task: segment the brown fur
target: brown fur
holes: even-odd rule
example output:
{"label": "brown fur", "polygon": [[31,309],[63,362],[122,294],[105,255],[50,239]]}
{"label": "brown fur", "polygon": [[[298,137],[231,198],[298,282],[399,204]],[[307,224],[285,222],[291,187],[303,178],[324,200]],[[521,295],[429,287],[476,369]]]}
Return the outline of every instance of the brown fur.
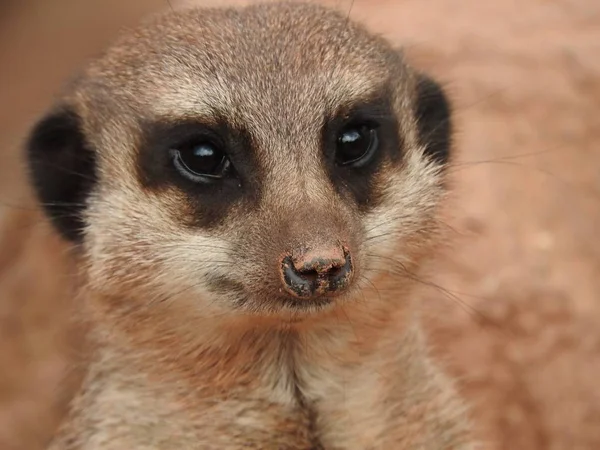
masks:
{"label": "brown fur", "polygon": [[[436,227],[435,211],[444,194],[440,168],[424,157],[417,139],[414,112],[416,75],[387,44],[337,15],[315,6],[276,5],[251,8],[237,14],[232,10],[195,10],[161,16],[120,40],[71,87],[61,102],[82,116],[84,133],[98,154],[99,181],[87,205],[84,250],[83,314],[93,323],[94,357],[82,389],[51,449],[176,449],[187,448],[384,449],[471,449],[463,408],[449,382],[430,361],[418,321],[418,308],[410,298],[410,281],[383,277],[392,260],[410,274],[430,251]],[[251,129],[264,177],[259,207],[247,212],[236,204],[225,223],[214,229],[200,230],[182,226],[181,219],[190,213],[185,199],[175,188],[152,192],[139,186],[135,149],[141,145],[144,121],[210,117],[215,109]],[[351,100],[370,98],[383,88],[390,94],[403,142],[404,159],[400,169],[385,164],[377,174],[378,206],[365,213],[341,201],[315,162],[319,146],[311,132],[323,115]],[[298,311],[269,300],[275,284],[270,261],[279,261],[279,251],[300,241],[310,246],[326,245],[337,238],[354,250],[357,287],[329,308]],[[208,289],[204,280],[208,273],[242,279],[250,291],[242,308],[233,308],[231,295],[217,296]],[[291,144],[304,146],[300,151],[288,152]]]}

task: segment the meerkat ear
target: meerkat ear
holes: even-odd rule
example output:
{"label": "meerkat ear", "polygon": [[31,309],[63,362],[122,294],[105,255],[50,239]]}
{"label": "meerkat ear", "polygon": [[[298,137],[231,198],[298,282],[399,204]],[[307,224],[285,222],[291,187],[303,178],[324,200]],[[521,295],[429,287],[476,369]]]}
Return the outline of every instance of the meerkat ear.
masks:
{"label": "meerkat ear", "polygon": [[432,159],[440,164],[444,164],[448,162],[450,155],[452,135],[451,110],[451,106],[449,100],[440,84],[428,76],[423,74],[419,74],[417,81],[416,115],[418,124],[420,141],[425,146],[426,152]]}
{"label": "meerkat ear", "polygon": [[95,154],[88,145],[81,127],[80,117],[69,108],[58,108],[43,118],[33,128],[26,144],[26,154],[30,177],[38,198],[54,226],[64,237],[73,242],[81,242],[84,224],[82,216],[87,198],[96,181]]}

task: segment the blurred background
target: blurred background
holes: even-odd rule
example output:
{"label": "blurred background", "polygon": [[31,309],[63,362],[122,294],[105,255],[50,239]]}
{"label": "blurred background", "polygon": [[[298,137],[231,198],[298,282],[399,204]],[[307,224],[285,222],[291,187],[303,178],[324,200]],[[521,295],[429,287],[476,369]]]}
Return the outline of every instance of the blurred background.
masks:
{"label": "blurred background", "polygon": [[[457,131],[455,160],[450,169],[455,193],[443,214],[449,230],[449,246],[423,273],[431,285],[416,294],[421,296],[433,350],[448,371],[458,378],[461,391],[473,405],[472,415],[480,437],[492,450],[600,450],[600,122],[600,3],[596,0],[378,0],[332,1],[326,2],[404,47],[411,61],[443,81],[454,102]],[[143,15],[171,7],[166,0],[2,0],[0,7],[0,450],[35,450],[43,448],[64,411],[80,373],[78,346],[82,332],[66,320],[77,305],[73,298],[66,249],[40,217],[21,168],[21,144],[31,124],[49,106],[62,84],[87,60],[108,44],[120,28],[134,25]],[[171,0],[172,8],[183,2]]]}

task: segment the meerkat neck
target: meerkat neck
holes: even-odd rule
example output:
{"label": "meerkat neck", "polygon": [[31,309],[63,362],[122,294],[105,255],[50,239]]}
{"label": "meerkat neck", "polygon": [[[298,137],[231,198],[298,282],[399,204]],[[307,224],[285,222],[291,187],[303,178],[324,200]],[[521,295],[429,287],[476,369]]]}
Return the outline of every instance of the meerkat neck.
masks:
{"label": "meerkat neck", "polygon": [[[311,355],[325,352],[353,358],[352,354],[371,354],[388,340],[396,345],[404,334],[414,333],[419,327],[417,318],[418,312],[415,302],[405,299],[375,299],[338,306],[320,316],[291,321],[249,316],[214,315],[207,317],[181,314],[171,305],[157,304],[141,308],[128,306],[127,300],[90,294],[87,301],[88,320],[92,321],[93,337],[100,347],[125,348],[124,356],[128,358],[170,360],[174,363],[178,360],[183,364],[196,364],[194,354],[204,355],[208,352],[216,356],[221,353],[250,355],[271,353],[280,358],[284,351],[310,359]],[[192,361],[183,361],[191,357]]]}
{"label": "meerkat neck", "polygon": [[[462,442],[464,433],[463,410],[451,384],[429,359],[413,302],[402,299],[353,303],[314,320],[299,324],[274,326],[263,321],[247,322],[236,320],[189,320],[182,323],[179,315],[169,315],[167,307],[161,312],[136,309],[120,316],[106,298],[89,298],[94,317],[93,335],[98,344],[86,378],[72,409],[72,418],[57,438],[58,447],[105,416],[122,423],[132,444],[138,445],[137,433],[145,439],[176,435],[182,429],[170,427],[172,423],[185,428],[202,422],[206,429],[199,434],[192,433],[165,448],[192,448],[199,439],[216,439],[217,449],[222,426],[232,427],[244,436],[242,448],[248,444],[246,432],[249,425],[274,429],[286,443],[297,439],[297,446],[275,448],[321,448],[314,442],[350,449],[366,448],[379,438],[404,443],[399,448],[450,448],[438,446],[440,425],[448,442]],[[101,434],[114,435],[109,422]],[[262,445],[263,434],[258,433],[256,442]],[[239,419],[231,421],[241,407]],[[459,445],[452,448],[471,449]]]}
{"label": "meerkat neck", "polygon": [[355,364],[376,364],[380,361],[393,362],[403,368],[407,363],[401,359],[414,360],[414,354],[420,354],[425,346],[420,341],[420,327],[416,316],[418,312],[415,303],[406,299],[373,299],[337,307],[318,317],[291,323],[252,317],[193,317],[181,314],[168,305],[160,304],[142,308],[129,307],[127,300],[91,295],[87,298],[93,331],[92,336],[99,359],[109,358],[115,371],[137,367],[135,372],[142,371],[174,379],[200,371],[207,376],[207,384],[212,379],[220,379],[226,371],[230,383],[236,384],[236,375],[243,379],[250,372],[258,379],[274,370],[294,373],[307,367],[326,367],[333,372],[337,370],[332,360],[342,365]]}

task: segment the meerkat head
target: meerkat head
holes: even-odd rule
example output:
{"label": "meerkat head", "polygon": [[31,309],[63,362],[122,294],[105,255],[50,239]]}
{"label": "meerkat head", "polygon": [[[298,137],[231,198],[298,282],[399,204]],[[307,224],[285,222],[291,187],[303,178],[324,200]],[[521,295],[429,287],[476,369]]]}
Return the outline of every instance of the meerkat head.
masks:
{"label": "meerkat head", "polygon": [[408,67],[397,49],[335,12],[314,5],[272,4],[235,9],[196,9],[169,13],[155,18],[120,39],[74,81],[52,111],[35,126],[28,143],[28,161],[33,184],[52,224],[84,254],[90,290],[137,305],[160,301],[185,307],[189,314],[226,314],[275,316],[316,314],[341,302],[352,302],[366,282],[391,266],[387,258],[411,265],[434,228],[434,211],[443,193],[443,168],[447,161],[450,135],[449,105],[438,83]]}

